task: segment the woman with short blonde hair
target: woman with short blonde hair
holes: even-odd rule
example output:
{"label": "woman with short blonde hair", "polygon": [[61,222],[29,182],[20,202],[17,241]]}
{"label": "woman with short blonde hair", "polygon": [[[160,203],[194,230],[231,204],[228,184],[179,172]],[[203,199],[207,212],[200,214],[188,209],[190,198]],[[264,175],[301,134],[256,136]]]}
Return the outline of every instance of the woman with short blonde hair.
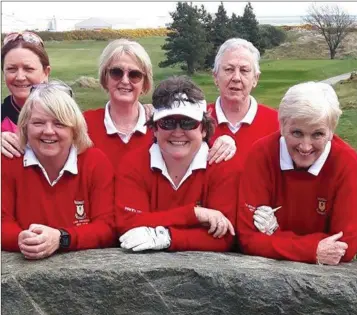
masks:
{"label": "woman with short blonde hair", "polygon": [[99,149],[91,148],[91,141],[88,136],[85,121],[76,102],[72,98],[72,90],[59,82],[51,82],[47,84],[40,84],[34,87],[21,112],[19,119],[20,138],[25,150],[23,158],[12,159],[2,156],[2,217],[1,242],[2,250],[20,252],[28,259],[41,259],[49,256],[58,251],[66,251],[108,247],[114,245],[115,235],[113,227],[114,219],[113,207],[114,203],[114,172],[108,159]]}

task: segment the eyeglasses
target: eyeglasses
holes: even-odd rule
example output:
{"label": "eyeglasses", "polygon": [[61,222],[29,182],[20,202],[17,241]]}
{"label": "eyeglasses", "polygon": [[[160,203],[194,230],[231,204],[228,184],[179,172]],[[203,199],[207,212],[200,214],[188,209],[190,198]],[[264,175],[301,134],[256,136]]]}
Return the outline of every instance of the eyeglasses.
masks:
{"label": "eyeglasses", "polygon": [[59,89],[67,93],[72,99],[73,97],[73,92],[71,88],[67,85],[65,83],[57,82],[50,82],[48,83],[42,83],[35,85],[32,86],[30,90],[30,94],[31,93],[36,90],[50,87],[54,87]]}
{"label": "eyeglasses", "polygon": [[38,45],[44,46],[43,40],[36,34],[32,32],[26,31],[22,33],[18,32],[14,32],[10,33],[5,37],[3,41],[3,45],[5,45],[10,42],[13,41],[17,41],[15,40],[21,39],[26,42]]}
{"label": "eyeglasses", "polygon": [[175,130],[178,124],[180,128],[184,130],[193,130],[199,127],[199,126],[201,122],[195,120],[191,118],[163,118],[159,120],[158,119],[157,124],[161,129],[166,130]]}
{"label": "eyeglasses", "polygon": [[137,70],[123,70],[122,68],[118,67],[114,67],[109,69],[109,73],[112,79],[118,81],[122,80],[124,76],[124,73],[127,72],[128,77],[131,83],[135,84],[140,82],[143,79],[144,75],[141,71]]}

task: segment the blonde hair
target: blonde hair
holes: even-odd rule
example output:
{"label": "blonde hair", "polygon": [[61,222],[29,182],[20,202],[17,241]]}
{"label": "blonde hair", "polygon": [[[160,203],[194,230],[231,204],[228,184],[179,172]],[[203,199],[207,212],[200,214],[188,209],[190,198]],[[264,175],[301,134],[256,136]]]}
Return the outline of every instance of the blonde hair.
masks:
{"label": "blonde hair", "polygon": [[150,92],[153,86],[153,77],[152,64],[149,56],[144,48],[138,42],[132,41],[125,39],[119,39],[111,42],[106,46],[101,55],[99,61],[99,77],[100,83],[105,90],[107,90],[107,69],[112,62],[114,60],[124,54],[126,54],[134,58],[137,62],[144,74],[144,78],[143,93],[146,94]]}
{"label": "blonde hair", "polygon": [[331,131],[334,131],[338,123],[340,115],[342,114],[337,96],[333,88],[328,84],[320,82],[313,82],[308,82],[297,84],[288,89],[279,106],[279,119],[281,127],[290,119],[295,119],[304,120],[311,124],[318,123],[322,121],[326,121]]}
{"label": "blonde hair", "polygon": [[41,106],[44,111],[50,115],[56,117],[59,122],[73,129],[73,144],[77,149],[80,154],[93,145],[93,144],[87,133],[87,125],[85,120],[79,107],[71,95],[72,91],[68,86],[61,82],[57,81],[50,81],[50,82],[37,85],[33,91],[30,94],[21,110],[18,121],[18,127],[20,135],[20,142],[23,147],[27,144],[28,141],[27,128],[34,106]]}
{"label": "blonde hair", "polygon": [[221,64],[221,60],[226,51],[232,50],[236,50],[240,48],[244,48],[245,49],[251,53],[253,57],[253,66],[255,75],[259,75],[261,73],[259,65],[260,55],[260,53],[258,49],[250,42],[244,39],[240,38],[233,38],[226,40],[220,47],[216,55],[214,64],[213,73],[217,75],[219,68]]}

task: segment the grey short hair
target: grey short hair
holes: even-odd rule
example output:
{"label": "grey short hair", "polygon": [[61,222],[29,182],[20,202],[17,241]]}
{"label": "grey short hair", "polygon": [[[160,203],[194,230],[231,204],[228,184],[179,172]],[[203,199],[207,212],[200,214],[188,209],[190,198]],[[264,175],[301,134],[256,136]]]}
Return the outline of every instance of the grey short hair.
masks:
{"label": "grey short hair", "polygon": [[214,66],[213,71],[214,74],[217,74],[220,66],[221,64],[221,60],[226,51],[231,50],[240,49],[238,48],[243,48],[250,52],[252,54],[253,58],[253,66],[255,74],[255,75],[259,75],[261,73],[260,70],[259,63],[260,57],[260,53],[258,49],[250,42],[244,39],[240,38],[233,38],[226,40],[220,47],[215,58]]}
{"label": "grey short hair", "polygon": [[123,54],[127,54],[137,60],[139,66],[144,74],[144,78],[143,93],[146,94],[150,92],[153,86],[153,77],[152,64],[149,56],[145,49],[138,42],[132,41],[125,39],[119,39],[111,42],[106,46],[101,55],[99,61],[99,77],[100,83],[105,90],[107,90],[107,69],[110,64],[114,59],[119,57]]}
{"label": "grey short hair", "polygon": [[339,118],[342,113],[338,99],[338,98],[334,90],[329,84],[320,82],[313,82],[308,82],[297,84],[288,89],[279,106],[279,119],[281,127],[290,119],[301,119],[313,123],[317,123],[323,121],[327,121],[328,127],[333,131],[334,131],[338,123]]}
{"label": "grey short hair", "polygon": [[18,123],[20,142],[23,148],[28,143],[27,126],[31,116],[32,110],[35,105],[40,106],[49,114],[55,117],[64,125],[72,128],[73,132],[73,144],[77,149],[79,153],[83,152],[93,144],[87,133],[87,125],[85,120],[79,107],[70,94],[70,87],[59,81],[50,81],[49,83],[39,84],[30,94],[20,112]]}

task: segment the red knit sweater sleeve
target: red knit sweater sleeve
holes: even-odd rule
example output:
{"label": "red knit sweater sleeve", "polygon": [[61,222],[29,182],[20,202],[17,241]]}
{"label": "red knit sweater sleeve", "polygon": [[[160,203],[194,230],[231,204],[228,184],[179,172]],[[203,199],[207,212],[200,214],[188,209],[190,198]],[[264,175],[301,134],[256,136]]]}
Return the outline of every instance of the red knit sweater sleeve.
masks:
{"label": "red knit sweater sleeve", "polygon": [[277,259],[283,259],[311,263],[316,263],[316,251],[318,242],[329,235],[322,233],[314,233],[304,236],[300,236],[291,231],[281,231],[279,228],[273,235],[269,236],[257,230],[253,222],[253,216],[255,208],[262,205],[274,206],[273,185],[273,178],[276,174],[275,166],[272,160],[280,156],[272,151],[277,148],[272,141],[279,141],[277,136],[273,137],[261,139],[253,145],[245,164],[245,168],[241,177],[237,223],[239,243],[243,253]]}
{"label": "red knit sweater sleeve", "polygon": [[90,214],[91,220],[89,224],[78,226],[62,227],[71,234],[71,245],[69,250],[74,250],[109,247],[114,245],[116,235],[114,225],[114,173],[113,168],[107,157],[100,150],[92,148],[82,163],[86,163],[80,169],[87,174],[82,177],[84,181],[88,181],[90,206]]}
{"label": "red knit sweater sleeve", "polygon": [[[221,211],[231,222],[234,227],[235,224],[239,177],[241,169],[235,162],[227,161],[209,166],[207,181],[206,201],[204,207]],[[172,238],[172,242],[169,250],[174,251],[194,250],[199,251],[229,251],[232,247],[234,238],[228,231],[223,238],[215,238],[210,234],[208,234],[208,229],[203,227],[181,228],[172,227],[170,230]]]}
{"label": "red knit sweater sleeve", "polygon": [[[131,229],[136,227],[143,226],[153,227],[160,226],[168,227],[175,226],[186,226],[198,224],[197,218],[194,213],[194,203],[170,209],[163,209],[160,211],[151,212],[150,205],[151,185],[154,185],[153,179],[156,177],[151,170],[148,170],[149,166],[147,149],[142,150],[136,150],[128,154],[122,159],[120,164],[117,169],[115,189],[116,223],[118,233],[122,234]],[[145,157],[147,163],[144,165],[141,159]]]}
{"label": "red knit sweater sleeve", "polygon": [[19,161],[9,159],[3,156],[1,157],[2,165],[1,187],[2,192],[2,196],[1,219],[2,222],[1,227],[1,245],[3,250],[10,251],[19,251],[18,240],[18,236],[22,229],[17,222],[15,218],[16,198],[18,197],[16,194],[16,180],[15,176],[16,172],[16,167],[17,166],[13,165]]}
{"label": "red knit sweater sleeve", "polygon": [[348,248],[345,255],[340,259],[345,262],[351,261],[357,253],[357,155],[352,156],[348,149],[342,152],[343,156],[343,161],[339,163],[342,169],[341,174],[337,177],[335,185],[336,189],[336,194],[332,210],[330,225],[330,235],[338,233],[342,230],[343,236],[339,241],[347,242]]}

